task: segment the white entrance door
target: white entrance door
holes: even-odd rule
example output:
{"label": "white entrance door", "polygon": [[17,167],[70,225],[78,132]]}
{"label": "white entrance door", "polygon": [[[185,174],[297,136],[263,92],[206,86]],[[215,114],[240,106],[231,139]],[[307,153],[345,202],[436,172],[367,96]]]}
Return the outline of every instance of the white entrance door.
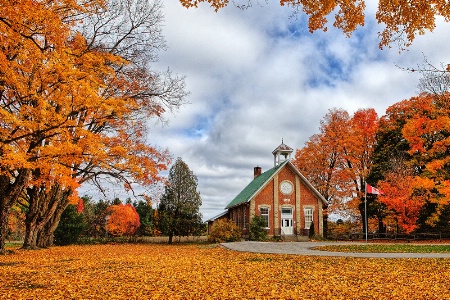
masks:
{"label": "white entrance door", "polygon": [[282,207],[281,212],[281,226],[282,232],[286,235],[292,235],[293,233],[293,217],[292,208],[288,207]]}

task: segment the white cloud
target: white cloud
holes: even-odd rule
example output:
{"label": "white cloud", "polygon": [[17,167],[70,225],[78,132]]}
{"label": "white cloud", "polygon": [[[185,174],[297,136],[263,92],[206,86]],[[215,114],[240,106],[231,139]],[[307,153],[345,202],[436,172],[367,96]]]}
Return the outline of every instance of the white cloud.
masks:
{"label": "white cloud", "polygon": [[285,143],[294,148],[301,148],[306,140],[318,131],[319,123],[328,110],[334,107],[342,107],[351,113],[360,108],[373,107],[382,115],[386,108],[396,102],[417,94],[418,74],[401,71],[395,64],[405,67],[414,67],[422,63],[423,53],[434,63],[450,62],[450,54],[446,48],[450,43],[449,26],[441,21],[434,32],[418,37],[411,48],[400,53],[396,48],[379,50],[377,34],[383,28],[374,21],[375,1],[368,1],[370,12],[367,16],[366,27],[358,29],[351,38],[347,38],[338,30],[331,28],[325,33],[320,31],[310,34],[306,27],[304,16],[300,15],[298,20],[289,19],[291,12],[289,8],[280,6],[276,1],[260,6],[256,4],[244,11],[231,6],[216,13],[205,4],[196,9],[184,9],[177,0],[167,0],[165,4],[164,13],[166,17],[164,33],[169,49],[160,55],[160,62],[154,66],[163,70],[168,67],[176,73],[187,76],[187,88],[191,93],[188,104],[175,114],[166,116],[170,123],[165,127],[157,126],[152,130],[150,140],[159,146],[169,148],[174,157],[182,157],[199,179],[199,188],[203,201],[202,211],[206,219],[220,212],[253,177],[253,167],[259,165],[265,170],[273,166],[272,152],[284,139]]}

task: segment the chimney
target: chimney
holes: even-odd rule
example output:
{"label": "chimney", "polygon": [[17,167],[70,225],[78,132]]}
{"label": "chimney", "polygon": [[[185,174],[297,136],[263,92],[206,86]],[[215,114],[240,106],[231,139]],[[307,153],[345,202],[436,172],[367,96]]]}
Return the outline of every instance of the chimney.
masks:
{"label": "chimney", "polygon": [[262,168],[258,166],[256,167],[254,167],[254,178],[259,177],[257,176],[261,175],[262,171]]}

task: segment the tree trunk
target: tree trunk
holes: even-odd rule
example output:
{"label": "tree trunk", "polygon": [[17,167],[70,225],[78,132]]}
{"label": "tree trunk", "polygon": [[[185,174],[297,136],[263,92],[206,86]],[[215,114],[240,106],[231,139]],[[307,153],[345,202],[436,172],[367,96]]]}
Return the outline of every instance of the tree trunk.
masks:
{"label": "tree trunk", "polygon": [[26,221],[26,228],[24,240],[22,247],[24,249],[37,249],[37,239],[39,228],[35,221],[34,222]]}
{"label": "tree trunk", "polygon": [[172,244],[173,242],[173,232],[171,232],[170,231],[169,236],[168,244]]}
{"label": "tree trunk", "polygon": [[386,229],[384,225],[383,220],[381,217],[378,217],[378,232],[381,233],[386,233]]}
{"label": "tree trunk", "polygon": [[54,239],[53,232],[54,234],[54,230],[50,230],[46,225],[38,234],[38,238],[37,243],[38,247],[43,248],[47,248],[53,246]]}
{"label": "tree trunk", "polygon": [[11,182],[11,178],[8,176],[0,176],[0,239],[0,254],[5,253],[5,246],[6,240],[8,233],[8,220],[10,212],[12,207],[17,201],[23,190],[27,184],[29,180],[30,171],[25,169],[18,170],[18,172],[13,182]]}
{"label": "tree trunk", "polygon": [[59,201],[56,209],[52,216],[45,225],[38,233],[38,238],[37,243],[38,247],[46,248],[52,246],[54,241],[54,233],[57,228],[62,215],[65,210],[69,204],[68,199],[68,192],[64,192]]}
{"label": "tree trunk", "polygon": [[[64,206],[60,213],[61,215],[66,206],[62,205],[67,202],[67,197],[65,196],[68,191],[63,191],[59,184],[57,182],[49,189],[43,186],[35,186],[28,189],[27,190],[29,205],[29,209],[26,215],[26,233],[23,248],[31,249],[35,249],[39,247],[47,247],[51,245],[52,239],[49,245],[49,239],[48,235],[53,233],[56,228],[57,224],[54,229],[50,232],[45,234],[43,233],[49,222],[48,228],[52,230],[53,226],[51,224],[55,214],[61,209],[60,206]],[[44,242],[39,241],[41,238],[47,240]],[[59,223],[60,216],[56,219]]]}
{"label": "tree trunk", "polygon": [[10,209],[6,208],[2,205],[0,205],[0,254],[2,254],[6,253],[5,247],[6,239],[6,238],[8,234],[8,220]]}

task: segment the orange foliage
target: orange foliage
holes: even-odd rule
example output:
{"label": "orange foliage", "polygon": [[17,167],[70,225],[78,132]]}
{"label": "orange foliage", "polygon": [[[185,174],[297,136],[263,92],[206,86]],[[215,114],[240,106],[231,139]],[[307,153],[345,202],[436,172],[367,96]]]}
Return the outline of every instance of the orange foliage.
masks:
{"label": "orange foliage", "polygon": [[361,202],[364,198],[364,183],[373,165],[372,156],[376,142],[376,134],[379,123],[378,115],[373,108],[357,110],[351,118],[347,112],[341,109],[331,109],[321,122],[320,133],[311,137],[303,149],[297,150],[294,163],[297,167],[326,199],[329,203],[328,211],[343,216],[356,217],[361,216],[362,220],[364,212],[361,208]]}
{"label": "orange foliage", "polygon": [[[367,177],[372,166],[372,155],[376,141],[376,134],[378,127],[378,116],[376,112],[372,107],[368,109],[361,109],[356,112],[355,113],[351,120],[351,131],[346,142],[346,147],[347,159],[350,164],[354,174],[354,179],[367,178]],[[363,187],[362,185],[358,187],[359,191],[363,191]]]}
{"label": "orange foliage", "polygon": [[83,199],[79,198],[77,205],[77,211],[78,213],[82,213],[84,209],[84,204]]}
{"label": "orange foliage", "polygon": [[382,120],[382,130],[395,132],[401,129],[403,140],[407,142],[406,159],[400,159],[397,163],[393,161],[389,163],[390,170],[385,175],[385,180],[379,183],[380,188],[389,192],[379,197],[380,201],[384,203],[394,212],[394,216],[405,231],[409,232],[416,227],[415,223],[418,218],[420,209],[427,203],[433,203],[437,204],[436,212],[425,222],[432,226],[439,216],[441,208],[449,203],[450,189],[450,175],[448,171],[450,160],[448,149],[450,149],[450,109],[447,102],[442,100],[443,98],[427,94],[422,94],[416,97],[396,103],[387,109],[387,114]]}
{"label": "orange foliage", "polygon": [[19,251],[13,255],[0,256],[0,277],[2,281],[0,292],[3,299],[185,299],[449,299],[450,259],[381,259],[245,253],[227,250],[220,247],[188,245],[173,246],[150,244],[120,245],[101,245],[54,247],[37,251]]}
{"label": "orange foliage", "polygon": [[341,211],[343,213],[346,209],[346,205],[343,199],[351,196],[353,192],[344,186],[351,184],[351,178],[346,170],[344,158],[344,142],[349,132],[349,116],[347,112],[341,109],[331,109],[321,121],[320,134],[313,135],[308,141],[303,148],[296,151],[294,164],[308,179],[330,204],[328,210],[331,212]]}
{"label": "orange foliage", "polygon": [[[13,170],[27,168],[40,171],[33,178],[32,185],[48,187],[56,182],[66,189],[76,190],[80,183],[92,177],[94,172],[102,171],[122,181],[126,176],[141,184],[149,185],[159,180],[158,172],[166,167],[168,160],[166,151],[160,151],[146,144],[145,133],[147,118],[160,116],[164,111],[164,107],[179,104],[178,100],[170,101],[180,95],[170,89],[177,89],[177,83],[173,82],[170,88],[155,91],[159,76],[131,65],[125,58],[100,49],[79,33],[79,22],[93,10],[104,8],[104,0],[84,1],[30,1],[26,0],[14,1],[5,0],[0,3],[0,49],[0,69],[2,73],[0,80],[0,127],[1,163],[0,175],[10,176]],[[72,200],[77,201],[76,194]],[[84,173],[87,167],[88,175]]]}
{"label": "orange foliage", "polygon": [[374,109],[360,109],[350,118],[347,112],[341,109],[332,109],[321,122],[320,134],[312,136],[303,149],[297,150],[294,163],[297,167],[330,203],[330,213],[337,212],[344,215],[355,215],[359,214],[358,206],[361,201],[363,188],[363,179],[367,177],[372,165],[371,157],[376,140],[376,131],[378,127],[378,116]]}
{"label": "orange foliage", "polygon": [[448,171],[448,166],[450,163],[450,156],[448,150],[450,147],[450,108],[447,103],[440,102],[436,96],[423,94],[419,96],[411,98],[407,103],[414,108],[414,113],[406,122],[402,131],[403,135],[409,143],[410,147],[409,153],[413,156],[413,163],[421,168],[421,172],[418,176],[430,179],[425,187],[422,182],[420,188],[429,190],[436,188],[438,192],[433,195],[429,200],[440,205],[445,205],[450,197],[448,181],[450,180],[450,175]]}
{"label": "orange foliage", "polygon": [[[448,2],[443,0],[434,0],[426,1],[422,0],[408,1],[379,0],[378,10],[376,13],[376,18],[378,22],[384,24],[385,28],[379,35],[381,39],[380,43],[380,47],[387,46],[392,43],[395,42],[409,46],[417,35],[423,35],[426,30],[433,31],[436,25],[436,16],[443,16],[446,22],[450,22],[450,11]],[[341,1],[337,0],[280,0],[280,5],[287,5],[293,7],[295,11],[302,11],[309,16],[309,22],[308,26],[311,32],[321,29],[327,32],[328,16],[335,13],[333,26],[342,30],[348,36],[357,29],[358,26],[364,26],[366,5],[364,0]],[[181,4],[186,7],[196,7],[201,2],[208,2],[216,11],[228,5],[229,0],[180,0]]]}
{"label": "orange foliage", "polygon": [[125,235],[129,236],[135,233],[140,226],[140,220],[135,208],[130,204],[122,205],[124,204],[119,204],[110,206],[107,211],[109,218],[107,222],[106,228],[109,234],[116,236],[120,236]]}
{"label": "orange foliage", "polygon": [[417,227],[416,223],[421,209],[425,203],[426,199],[423,195],[415,195],[414,191],[417,187],[417,180],[419,179],[411,176],[396,176],[392,173],[387,175],[385,181],[379,182],[379,187],[383,190],[383,194],[378,196],[378,200],[386,205],[388,209],[394,212],[393,216],[397,222],[398,226],[403,229],[404,232],[409,233],[416,229]]}

